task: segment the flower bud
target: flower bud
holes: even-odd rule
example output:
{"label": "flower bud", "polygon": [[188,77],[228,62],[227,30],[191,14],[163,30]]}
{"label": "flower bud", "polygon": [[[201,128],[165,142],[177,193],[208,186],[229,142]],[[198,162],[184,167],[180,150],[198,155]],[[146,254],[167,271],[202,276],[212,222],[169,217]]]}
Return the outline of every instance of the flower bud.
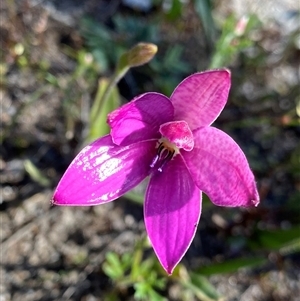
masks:
{"label": "flower bud", "polygon": [[131,67],[135,67],[143,65],[147,63],[153,58],[156,53],[158,49],[156,45],[151,43],[140,43],[131,48],[127,53],[127,61],[129,66]]}
{"label": "flower bud", "polygon": [[242,16],[242,17],[237,23],[235,27],[234,32],[236,36],[241,36],[245,33],[246,29],[247,26],[249,21],[249,17],[247,16]]}

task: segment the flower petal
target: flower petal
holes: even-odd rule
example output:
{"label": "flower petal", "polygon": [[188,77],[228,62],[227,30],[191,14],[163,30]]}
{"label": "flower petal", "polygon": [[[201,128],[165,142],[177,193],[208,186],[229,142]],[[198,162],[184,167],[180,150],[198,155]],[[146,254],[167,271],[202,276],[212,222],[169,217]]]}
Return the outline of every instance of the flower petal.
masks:
{"label": "flower petal", "polygon": [[113,200],[119,197],[135,186],[140,182],[149,174],[150,168],[149,166],[156,153],[155,145],[157,140],[149,140],[140,142],[126,146],[117,146],[113,143],[110,134],[97,140],[83,149],[76,157],[70,165],[57,186],[52,202],[56,205],[83,206],[90,206],[105,203]]}
{"label": "flower petal", "polygon": [[188,125],[185,121],[173,121],[161,125],[160,128],[160,133],[165,137],[172,143],[173,143],[180,149],[182,148],[187,151],[191,151],[192,150],[194,146],[194,142],[193,135]]}
{"label": "flower petal", "polygon": [[194,183],[180,155],[178,155],[166,165],[163,172],[154,172],[150,180],[146,195],[144,211],[146,229],[155,252],[164,269],[170,274],[186,252],[194,238],[201,212],[201,193]]}
{"label": "flower petal", "polygon": [[228,96],[231,83],[230,78],[230,72],[225,69],[223,70],[216,70],[196,73],[188,77],[177,86],[170,98],[174,106],[175,112],[175,120],[185,120],[189,125],[192,131],[193,130],[199,127],[210,125],[219,115],[223,109],[227,101]]}
{"label": "flower petal", "polygon": [[150,92],[139,96],[132,101],[109,114],[107,121],[111,128],[111,135],[114,143],[118,145],[127,145],[139,141],[160,137],[159,126],[164,123],[173,120],[174,114],[174,109],[172,104],[168,98],[162,94]]}
{"label": "flower petal", "polygon": [[237,206],[257,206],[259,202],[259,196],[257,191],[254,177],[243,152],[233,139],[225,133],[213,127],[204,127],[193,132],[195,141],[195,145],[193,151],[183,153],[183,157],[194,180],[199,189],[206,193],[215,205],[232,207]]}

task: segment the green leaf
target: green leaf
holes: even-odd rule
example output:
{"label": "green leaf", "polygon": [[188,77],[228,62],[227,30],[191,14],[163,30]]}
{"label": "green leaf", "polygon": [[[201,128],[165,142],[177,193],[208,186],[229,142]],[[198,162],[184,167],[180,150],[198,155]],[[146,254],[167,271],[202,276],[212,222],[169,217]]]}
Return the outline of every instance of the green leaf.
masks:
{"label": "green leaf", "polygon": [[25,160],[24,163],[24,167],[26,171],[29,175],[32,180],[44,187],[46,187],[50,186],[50,180],[44,176],[37,166],[35,166],[33,162],[30,160]]}
{"label": "green leaf", "polygon": [[135,283],[134,286],[135,291],[134,296],[137,300],[146,300],[147,296],[147,292],[149,288],[148,284],[144,282],[138,282],[140,283]]}
{"label": "green leaf", "polygon": [[280,254],[284,255],[288,255],[290,254],[299,253],[300,251],[300,237],[290,242],[283,247],[279,249]]}
{"label": "green leaf", "polygon": [[45,78],[45,80],[51,84],[52,85],[56,87],[59,87],[59,85],[57,77],[53,75],[52,74],[47,72]]}
{"label": "green leaf", "polygon": [[173,0],[170,8],[167,12],[166,15],[167,19],[171,20],[169,21],[174,21],[179,18],[182,14],[182,5],[183,5],[181,1],[179,0]]}
{"label": "green leaf", "polygon": [[185,286],[189,288],[200,300],[205,301],[217,301],[221,299],[221,297],[213,286],[206,277],[191,272],[190,277],[191,277],[189,282],[185,283]]}
{"label": "green leaf", "polygon": [[255,234],[253,238],[252,243],[256,248],[263,248],[269,250],[278,250],[288,244],[299,238],[300,234],[300,227],[296,226],[289,229],[284,230],[282,229],[270,231],[271,230],[258,230]]}
{"label": "green leaf", "polygon": [[167,299],[162,296],[156,292],[156,291],[151,288],[150,288],[148,293],[149,297],[148,300],[155,301],[167,301]]}
{"label": "green leaf", "polygon": [[128,253],[124,253],[121,258],[121,259],[123,270],[125,270],[129,269],[132,264],[132,254]]}
{"label": "green leaf", "polygon": [[212,15],[212,6],[210,0],[195,0],[195,9],[202,23],[206,37],[211,45],[213,42],[215,40],[216,32],[215,24]]}
{"label": "green leaf", "polygon": [[124,276],[124,271],[122,267],[122,265],[119,258],[117,254],[112,252],[108,252],[106,255],[106,260],[103,264],[102,266],[104,273],[112,279],[117,280],[115,279],[119,279]]}
{"label": "green leaf", "polygon": [[139,300],[143,300],[159,301],[166,301],[166,299],[156,292],[147,281],[145,282],[139,282],[134,284],[135,293],[134,295],[135,299]]}
{"label": "green leaf", "polygon": [[207,276],[216,274],[229,273],[236,272],[238,269],[247,267],[251,267],[263,264],[268,260],[264,257],[257,257],[255,258],[239,258],[230,260],[226,260],[226,261],[221,263],[211,264],[208,266],[202,267],[198,269],[197,268],[197,273],[199,273]]}
{"label": "green leaf", "polygon": [[123,197],[127,198],[132,201],[140,205],[143,205],[144,203],[144,195],[138,192],[132,191],[130,191],[126,193]]}
{"label": "green leaf", "polygon": [[138,278],[140,274],[140,270],[142,258],[143,255],[142,250],[138,249],[136,249],[133,256],[132,260],[131,271],[131,277],[132,279],[136,279]]}

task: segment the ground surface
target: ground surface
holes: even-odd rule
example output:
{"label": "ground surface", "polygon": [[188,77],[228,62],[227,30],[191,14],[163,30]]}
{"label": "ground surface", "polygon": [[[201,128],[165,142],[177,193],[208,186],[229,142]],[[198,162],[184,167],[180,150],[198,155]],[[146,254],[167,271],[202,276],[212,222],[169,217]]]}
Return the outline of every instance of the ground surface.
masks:
{"label": "ground surface", "polygon": [[[86,1],[84,5],[79,1],[7,1],[1,5],[0,17],[1,43],[3,61],[0,72],[4,79],[1,88],[3,144],[1,148],[0,175],[1,185],[1,268],[0,301],[66,300],[83,301],[105,300],[104,293],[113,285],[100,268],[108,251],[120,253],[132,250],[136,241],[144,234],[141,206],[124,199],[103,206],[84,208],[50,207],[50,201],[54,187],[65,169],[76,153],[81,141],[85,117],[77,118],[69,131],[64,108],[66,86],[71,82],[69,78],[76,67],[76,62],[65,50],[64,45],[74,49],[80,49],[84,42],[78,30],[77,22],[84,12],[89,12],[101,22],[105,21],[119,9],[119,2],[95,1]],[[238,87],[232,93],[231,102],[220,118],[217,124],[232,135],[245,151],[257,177],[262,203],[257,209],[247,210],[205,207],[197,235],[183,262],[189,267],[236,257],[239,254],[252,255],[247,247],[234,242],[228,250],[227,240],[231,237],[251,237],[256,226],[262,229],[287,229],[299,223],[299,207],[297,191],[299,183],[295,175],[296,166],[299,161],[297,150],[300,132],[294,122],[296,118],[296,102],[299,98],[297,67],[299,51],[299,45],[293,45],[288,36],[296,30],[287,13],[295,11],[295,1],[288,1],[284,9],[274,6],[275,20],[255,37],[266,56],[265,66],[259,68],[238,64],[233,66],[233,80]],[[285,256],[266,250],[263,254],[269,259],[266,264],[255,269],[243,269],[230,274],[210,276],[210,280],[226,301],[300,301],[300,265],[298,253]],[[71,99],[76,93],[76,89],[80,89],[80,101],[86,99],[91,100],[95,92],[95,86],[87,87],[87,82],[80,81],[75,84],[77,88],[67,95]],[[44,182],[30,177],[25,163],[28,159],[36,165],[48,181]],[[45,81],[43,67],[60,79],[60,87]],[[178,287],[170,285],[165,295],[171,300],[177,300]],[[222,15],[233,8],[220,6],[216,11],[216,15]],[[197,50],[186,47],[186,56],[200,55]],[[243,14],[243,8],[237,5],[237,14]],[[198,64],[205,67],[205,59]],[[170,33],[169,42],[174,38]],[[245,121],[236,125],[237,120]]]}

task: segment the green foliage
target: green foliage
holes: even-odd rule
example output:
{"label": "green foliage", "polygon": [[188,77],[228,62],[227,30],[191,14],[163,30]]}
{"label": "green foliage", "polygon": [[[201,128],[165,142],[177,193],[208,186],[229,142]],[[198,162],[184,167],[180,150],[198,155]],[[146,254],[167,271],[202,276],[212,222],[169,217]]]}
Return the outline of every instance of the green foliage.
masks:
{"label": "green foliage", "polygon": [[109,84],[109,80],[105,78],[101,78],[98,83],[98,89],[91,109],[90,116],[90,120],[88,136],[86,142],[87,143],[92,141],[96,139],[109,133],[110,129],[106,121],[108,113],[112,112],[114,110],[119,107],[120,103],[120,96],[118,90],[116,86],[113,87],[109,96],[106,102],[102,106],[101,104],[102,98]]}
{"label": "green foliage", "polygon": [[194,293],[196,297],[203,301],[217,301],[221,299],[221,297],[217,292],[216,290],[206,277],[203,276],[195,273],[191,273],[190,276],[190,281],[187,285]]}
{"label": "green foliage", "polygon": [[[114,66],[116,61],[118,61],[127,50],[137,43],[146,41],[160,45],[163,41],[159,39],[158,23],[154,20],[150,20],[146,21],[136,17],[129,18],[117,14],[113,19],[113,29],[107,27],[98,23],[92,19],[84,18],[81,23],[81,31],[89,48],[100,68],[104,73],[110,66]],[[178,44],[167,47],[166,51],[159,53],[157,57],[150,62],[151,73],[147,70],[143,70],[146,76],[151,76],[155,87],[161,92],[169,95],[184,75],[192,71],[191,66],[181,58],[185,47]],[[152,73],[156,73],[153,78]],[[175,17],[171,12],[172,18]],[[174,1],[173,5],[177,5]]]}
{"label": "green foliage", "polygon": [[170,4],[170,5],[169,9],[165,12],[166,18],[170,21],[174,21],[178,19],[182,15],[183,5],[182,1],[178,0],[172,0]]}
{"label": "green foliage", "polygon": [[144,242],[140,242],[134,250],[132,254],[126,253],[122,255],[118,255],[112,252],[107,253],[105,262],[101,265],[104,272],[113,282],[114,289],[108,293],[112,300],[118,300],[118,296],[121,292],[125,292],[132,288],[134,289],[134,300],[152,300],[163,301],[168,300],[159,293],[165,290],[169,284],[174,283],[181,288],[178,297],[181,300],[188,300],[197,298],[203,301],[217,301],[221,298],[214,287],[210,283],[206,277],[197,272],[188,273],[184,266],[180,265],[177,266],[172,276],[167,276],[157,261],[157,258],[153,255],[144,259],[143,253],[146,248]]}
{"label": "green foliage", "polygon": [[209,276],[217,274],[229,273],[233,273],[237,271],[238,269],[243,268],[248,268],[252,267],[259,266],[265,263],[268,260],[264,257],[258,257],[250,258],[252,257],[248,257],[246,258],[239,258],[223,261],[225,262],[211,264],[207,266],[204,266],[198,269],[197,268],[197,272],[203,275]]}
{"label": "green foliage", "polygon": [[200,274],[209,276],[217,274],[229,273],[233,273],[242,268],[251,268],[261,266],[267,263],[268,257],[261,254],[261,251],[266,252],[275,251],[284,256],[300,252],[300,227],[296,226],[286,230],[282,229],[275,230],[271,231],[267,230],[256,230],[254,234],[247,242],[253,250],[260,253],[260,255],[256,255],[255,257],[243,257],[227,260],[223,262],[210,264],[211,265],[200,267],[195,271]]}
{"label": "green foliage", "polygon": [[156,24],[150,24],[138,18],[131,17],[129,18],[117,15],[113,18],[113,29],[107,27],[90,18],[83,18],[81,22],[81,32],[96,61],[104,73],[110,66],[114,66],[116,61],[118,61],[119,57],[130,48],[137,43],[142,41],[155,43],[158,35],[157,29],[158,29]]}
{"label": "green foliage", "polygon": [[201,20],[205,35],[210,46],[212,46],[214,42],[216,35],[216,29],[214,21],[212,15],[212,5],[210,0],[194,0],[194,4],[195,10],[197,13],[200,19]]}
{"label": "green foliage", "polygon": [[149,43],[139,43],[132,48],[121,55],[114,73],[110,79],[99,79],[98,88],[95,100],[91,109],[90,118],[88,138],[87,136],[86,143],[109,133],[109,128],[106,122],[107,115],[114,110],[120,105],[120,97],[118,92],[117,85],[121,78],[123,78],[130,68],[142,65],[148,63],[153,58],[157,51],[157,46]]}
{"label": "green foliage", "polygon": [[237,54],[238,54],[243,50],[253,45],[253,42],[249,36],[249,34],[258,24],[258,20],[256,16],[252,15],[248,17],[244,16],[238,21],[235,16],[231,14],[226,20],[222,28],[222,33],[216,44],[216,48],[210,64],[209,68],[218,68],[231,65]]}
{"label": "green foliage", "polygon": [[51,183],[50,182],[50,181],[42,172],[31,160],[28,159],[24,161],[24,167],[27,173],[28,173],[32,180],[36,182],[40,185],[45,187],[49,187]]}
{"label": "green foliage", "polygon": [[126,253],[120,257],[115,253],[111,252],[110,252],[106,254],[106,261],[103,265],[103,270],[107,276],[109,276],[112,280],[116,281],[121,280],[124,276],[125,278],[126,271],[130,268],[131,264],[131,257],[129,253]]}
{"label": "green foliage", "polygon": [[[253,237],[249,242],[252,248],[257,249],[262,249],[270,251],[275,250],[279,251],[290,245],[296,245],[300,243],[300,226],[296,226],[289,229],[281,229],[270,231],[272,230],[258,230],[254,233]],[[297,249],[294,250],[297,251]]]}
{"label": "green foliage", "polygon": [[144,202],[144,194],[141,192],[139,192],[131,190],[132,191],[127,192],[124,196],[126,198],[127,198],[132,201],[142,206],[143,206]]}
{"label": "green foliage", "polygon": [[102,267],[105,274],[114,281],[115,289],[111,294],[117,296],[119,292],[133,287],[135,291],[134,296],[135,300],[155,300],[160,301],[167,300],[159,294],[157,290],[164,290],[166,285],[166,279],[159,275],[159,272],[156,267],[156,261],[154,257],[149,258],[145,260],[141,259],[143,254],[141,247],[136,247],[134,254],[125,253],[121,256],[111,252],[107,253],[105,262],[104,262]]}

